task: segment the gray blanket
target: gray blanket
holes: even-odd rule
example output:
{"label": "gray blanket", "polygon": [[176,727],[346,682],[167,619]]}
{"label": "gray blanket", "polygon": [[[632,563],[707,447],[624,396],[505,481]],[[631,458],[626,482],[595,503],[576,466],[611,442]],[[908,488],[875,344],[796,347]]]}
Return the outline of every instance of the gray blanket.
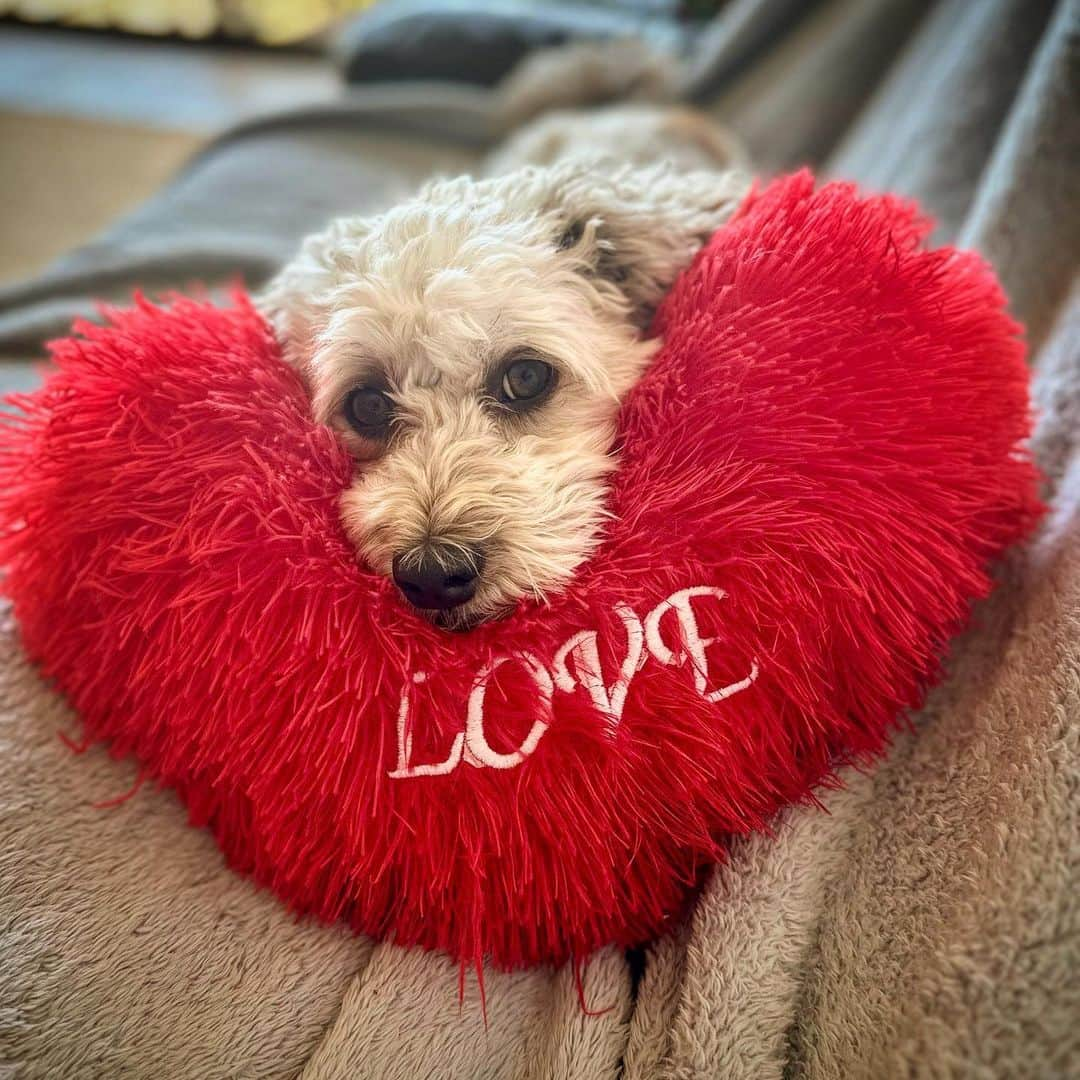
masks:
{"label": "gray blanket", "polygon": [[[486,976],[487,1025],[474,982],[459,1004],[456,968],[448,961],[291,920],[273,898],[228,872],[208,835],[188,828],[174,796],[146,787],[114,807],[94,807],[129,790],[136,770],[95,748],[75,760],[55,732],[77,733],[76,722],[19,656],[16,631],[5,630],[0,661],[0,1076],[225,1078],[598,1077],[1080,1077],[1080,338],[1077,5],[1029,0],[823,2],[786,34],[777,30],[783,0],[730,0],[684,87],[735,126],[770,169],[811,159],[827,171],[913,194],[940,218],[939,237],[982,248],[995,263],[1029,329],[1040,418],[1035,444],[1052,510],[1035,540],[1000,567],[1001,585],[952,652],[949,677],[875,771],[847,775],[845,787],[778,820],[775,835],[740,843],[707,884],[686,924],[631,958],[608,950],[587,966],[584,1014],[569,970]],[[391,199],[431,171],[467,168],[502,127],[497,96],[416,88],[366,94],[335,109],[253,125],[210,148],[168,190],[97,243],[2,297],[0,345],[22,355],[64,324],[91,293],[267,273],[322,216]]]}

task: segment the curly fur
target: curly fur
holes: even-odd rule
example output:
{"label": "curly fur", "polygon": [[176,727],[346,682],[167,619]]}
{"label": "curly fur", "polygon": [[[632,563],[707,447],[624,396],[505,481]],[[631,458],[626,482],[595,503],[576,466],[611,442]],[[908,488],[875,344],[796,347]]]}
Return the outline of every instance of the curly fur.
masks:
{"label": "curly fur", "polygon": [[[569,161],[547,168],[527,167],[488,180],[463,177],[431,183],[414,198],[376,217],[341,219],[308,241],[262,297],[290,360],[308,379],[317,418],[338,428],[357,458],[356,479],[341,501],[344,526],[364,560],[378,572],[389,573],[395,556],[414,557],[418,551],[483,550],[485,567],[474,599],[442,618],[463,626],[497,614],[522,597],[542,598],[564,585],[596,546],[605,516],[605,478],[616,464],[612,446],[618,408],[659,345],[643,334],[660,299],[712,232],[729,217],[747,187],[739,175],[704,171],[677,174],[669,167],[602,169]],[[522,347],[540,355],[558,371],[558,387],[545,405],[525,417],[494,408],[484,389],[492,366]],[[349,390],[373,381],[388,388],[395,405],[393,435],[385,446],[375,447],[352,432],[341,411]]]}

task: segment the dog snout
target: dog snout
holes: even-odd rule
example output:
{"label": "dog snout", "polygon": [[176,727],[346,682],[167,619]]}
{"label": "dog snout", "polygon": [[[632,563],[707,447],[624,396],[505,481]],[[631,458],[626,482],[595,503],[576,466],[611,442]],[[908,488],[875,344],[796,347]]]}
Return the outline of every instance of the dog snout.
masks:
{"label": "dog snout", "polygon": [[428,546],[418,551],[401,552],[394,558],[392,568],[394,581],[407,600],[415,607],[426,610],[449,610],[467,603],[475,595],[483,565],[483,555],[478,549],[438,546]]}

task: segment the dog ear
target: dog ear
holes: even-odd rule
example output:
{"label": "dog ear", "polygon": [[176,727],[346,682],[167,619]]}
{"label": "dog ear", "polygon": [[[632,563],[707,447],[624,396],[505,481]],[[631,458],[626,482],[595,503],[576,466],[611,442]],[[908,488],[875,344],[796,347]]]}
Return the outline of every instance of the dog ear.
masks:
{"label": "dog ear", "polygon": [[613,285],[629,303],[636,323],[647,327],[656,308],[680,272],[720,225],[729,218],[748,190],[748,180],[736,172],[690,172],[677,174],[667,166],[622,169],[607,174],[593,167],[555,167],[551,172],[547,205],[555,219],[552,240],[555,249],[580,258],[585,272]]}

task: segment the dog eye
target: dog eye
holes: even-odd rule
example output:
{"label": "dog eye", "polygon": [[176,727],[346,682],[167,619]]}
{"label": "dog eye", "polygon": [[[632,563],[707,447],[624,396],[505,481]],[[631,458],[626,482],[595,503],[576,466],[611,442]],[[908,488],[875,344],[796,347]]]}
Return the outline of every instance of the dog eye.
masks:
{"label": "dog eye", "polygon": [[357,433],[368,438],[383,438],[393,416],[393,403],[387,394],[379,390],[368,388],[359,388],[351,391],[345,399],[344,408],[345,418]]}
{"label": "dog eye", "polygon": [[553,387],[556,373],[552,366],[541,360],[531,357],[518,357],[512,359],[503,366],[496,396],[506,406],[521,408],[536,403]]}

